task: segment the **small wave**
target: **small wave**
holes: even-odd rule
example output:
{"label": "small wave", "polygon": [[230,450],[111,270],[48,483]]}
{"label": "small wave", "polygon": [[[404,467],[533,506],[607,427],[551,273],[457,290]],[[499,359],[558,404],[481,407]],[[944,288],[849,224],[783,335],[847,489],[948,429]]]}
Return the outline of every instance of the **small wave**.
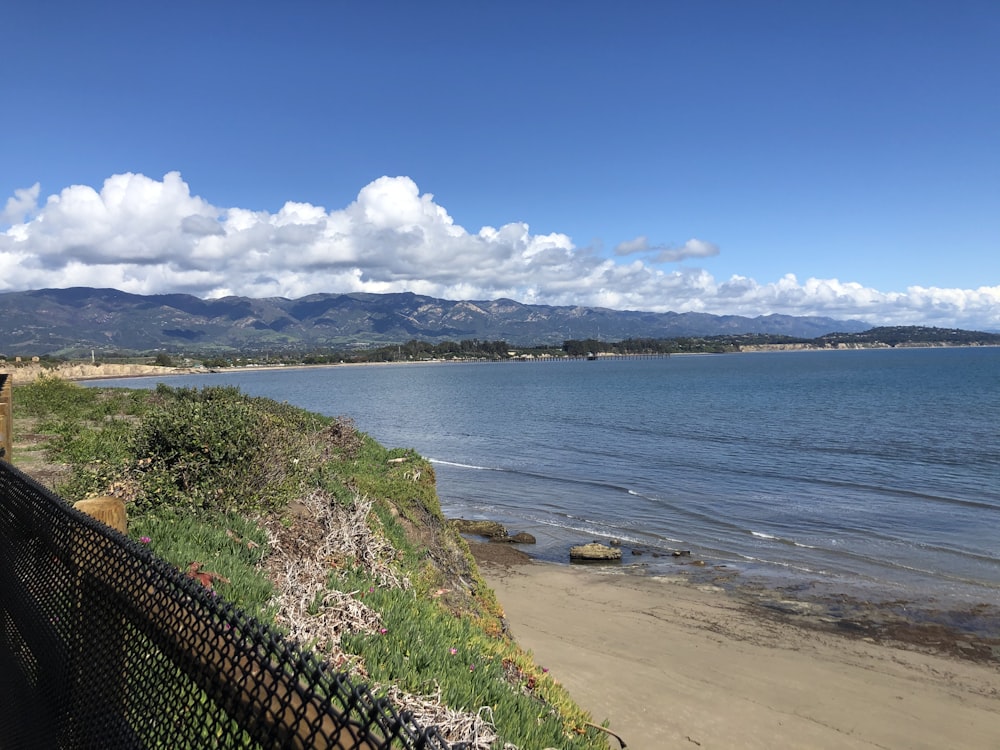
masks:
{"label": "small wave", "polygon": [[427,458],[429,463],[443,465],[480,471],[504,471],[506,470],[496,467],[491,467],[467,464],[439,459]]}
{"label": "small wave", "polygon": [[494,467],[469,464],[441,459],[428,458],[429,463],[479,471],[492,471],[556,483],[594,487],[624,493],[631,494],[651,500],[658,500],[635,492],[625,487],[609,482],[595,479],[579,478],[509,467]]}
{"label": "small wave", "polygon": [[681,544],[684,540],[658,535],[639,535],[634,530],[618,527],[603,520],[598,520],[579,517],[568,514],[562,514],[558,518],[531,516],[524,516],[525,519],[536,524],[576,534],[584,534],[607,539],[617,539],[625,545],[647,547],[651,549],[662,549],[666,551],[672,549],[671,545]]}
{"label": "small wave", "polygon": [[762,532],[750,530],[751,535],[758,538],[774,541],[796,547],[806,549],[817,549],[816,546],[807,544],[790,539]]}
{"label": "small wave", "polygon": [[993,565],[1000,564],[1000,558],[994,554],[990,554],[974,550],[964,546],[946,546],[919,541],[913,542],[913,546],[920,550],[936,553],[942,553],[961,557],[975,562]]}
{"label": "small wave", "polygon": [[992,581],[966,577],[958,573],[954,573],[937,569],[930,569],[895,561],[878,561],[888,568],[914,573],[932,578],[960,584],[973,585],[996,590],[1000,589],[1000,584]]}
{"label": "small wave", "polygon": [[810,481],[815,484],[833,487],[840,489],[850,489],[865,493],[875,492],[883,495],[914,499],[949,506],[963,507],[972,509],[994,511],[1000,510],[1000,506],[990,501],[947,496],[938,494],[931,494],[903,487],[874,484],[852,482],[848,480],[825,478],[811,478]]}
{"label": "small wave", "polygon": [[786,561],[782,561],[759,558],[745,554],[737,553],[739,557],[749,562],[764,564],[770,566],[775,566],[794,570],[805,573],[817,575],[829,575],[828,571],[821,569],[816,569],[801,565],[799,565]]}
{"label": "small wave", "polygon": [[[930,580],[982,587],[993,590],[1000,589],[1000,583],[968,577],[956,572],[936,568],[932,568],[883,557],[878,557],[855,550],[812,547],[821,553],[832,554],[839,560],[837,567],[840,573],[824,569],[813,569],[785,560],[759,558],[736,551],[737,555],[745,560],[822,575],[860,577],[876,581],[887,581],[886,572],[892,571],[906,575],[917,576]],[[861,564],[862,568],[853,567],[853,572],[847,572],[852,568],[844,566],[847,561]],[[793,543],[776,538],[789,544]],[[753,536],[761,536],[756,532]]]}

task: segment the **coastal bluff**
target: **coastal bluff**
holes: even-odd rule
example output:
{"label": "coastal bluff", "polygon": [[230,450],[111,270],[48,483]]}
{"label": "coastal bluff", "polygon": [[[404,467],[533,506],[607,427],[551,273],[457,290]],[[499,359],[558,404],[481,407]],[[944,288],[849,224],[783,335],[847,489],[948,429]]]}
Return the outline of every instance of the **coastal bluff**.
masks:
{"label": "coastal bluff", "polygon": [[55,377],[68,380],[77,380],[111,378],[134,377],[157,375],[190,374],[192,369],[139,364],[75,363],[62,364],[54,367],[32,362],[24,363],[12,363],[0,364],[0,373],[10,374],[14,384],[30,383],[41,377]]}

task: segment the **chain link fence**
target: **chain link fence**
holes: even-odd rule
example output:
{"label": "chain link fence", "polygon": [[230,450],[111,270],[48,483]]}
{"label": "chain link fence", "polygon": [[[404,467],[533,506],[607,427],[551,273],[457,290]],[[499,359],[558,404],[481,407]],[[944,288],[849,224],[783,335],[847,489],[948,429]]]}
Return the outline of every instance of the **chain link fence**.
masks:
{"label": "chain link fence", "polygon": [[165,750],[219,748],[338,748],[365,750],[388,748],[448,748],[438,730],[418,726],[413,719],[326,666],[318,657],[212,595],[211,591],[153,555],[150,550],[79,511],[5,461],[0,461],[0,750],[35,748],[97,749],[158,748]]}

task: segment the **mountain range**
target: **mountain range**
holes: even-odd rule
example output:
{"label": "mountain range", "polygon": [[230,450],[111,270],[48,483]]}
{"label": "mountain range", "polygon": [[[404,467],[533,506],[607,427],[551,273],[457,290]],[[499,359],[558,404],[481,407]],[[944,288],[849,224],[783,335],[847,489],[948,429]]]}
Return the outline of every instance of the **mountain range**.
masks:
{"label": "mountain range", "polygon": [[383,345],[418,339],[423,341],[502,340],[520,346],[559,344],[566,340],[595,338],[610,341],[632,338],[667,338],[754,333],[813,338],[832,332],[855,333],[871,328],[865,321],[779,315],[751,317],[694,313],[624,311],[592,307],[529,305],[506,299],[486,301],[451,301],[408,293],[380,294],[315,294],[297,299],[230,297],[208,300],[185,294],[136,295],[112,289],[79,287],[2,293],[0,299],[0,356],[80,356],[93,350],[144,353],[156,351],[204,353],[305,350]]}

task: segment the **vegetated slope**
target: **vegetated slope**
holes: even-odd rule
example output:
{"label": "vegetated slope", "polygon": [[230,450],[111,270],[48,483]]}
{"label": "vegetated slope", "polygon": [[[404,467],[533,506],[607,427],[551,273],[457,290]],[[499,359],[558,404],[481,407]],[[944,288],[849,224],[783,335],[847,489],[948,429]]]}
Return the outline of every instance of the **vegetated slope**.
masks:
{"label": "vegetated slope", "polygon": [[506,299],[483,301],[451,301],[408,293],[386,294],[316,294],[298,299],[228,297],[209,301],[182,294],[142,296],[113,289],[69,288],[0,293],[0,317],[6,322],[0,333],[0,353],[12,356],[55,354],[77,357],[93,349],[144,352],[157,350],[210,352],[286,350],[405,342],[414,338],[434,342],[465,339],[502,340],[521,345],[561,344],[565,340],[597,337],[612,341],[632,337],[664,338],[742,333],[762,333],[812,338],[834,331],[861,331],[870,327],[861,321],[840,321],[828,318],[772,315],[754,317],[709,315],[701,313],[657,313],[574,306],[528,305]]}
{"label": "vegetated slope", "polygon": [[[589,717],[505,634],[500,607],[480,576],[463,539],[441,518],[432,465],[410,450],[388,450],[354,428],[349,419],[329,419],[266,399],[247,397],[234,388],[129,390],[84,388],[52,377],[15,387],[16,427],[31,424],[32,469],[59,481],[56,489],[69,500],[108,492],[127,500],[130,536],[147,542],[158,555],[185,571],[196,563],[220,577],[211,579],[221,595],[318,649],[332,664],[388,695],[397,706],[414,712],[421,724],[439,726],[450,742],[470,742],[469,747],[606,748],[605,738],[588,723]],[[64,472],[46,475],[37,455],[42,439],[50,462],[69,466]],[[14,462],[26,445],[17,444]]]}

